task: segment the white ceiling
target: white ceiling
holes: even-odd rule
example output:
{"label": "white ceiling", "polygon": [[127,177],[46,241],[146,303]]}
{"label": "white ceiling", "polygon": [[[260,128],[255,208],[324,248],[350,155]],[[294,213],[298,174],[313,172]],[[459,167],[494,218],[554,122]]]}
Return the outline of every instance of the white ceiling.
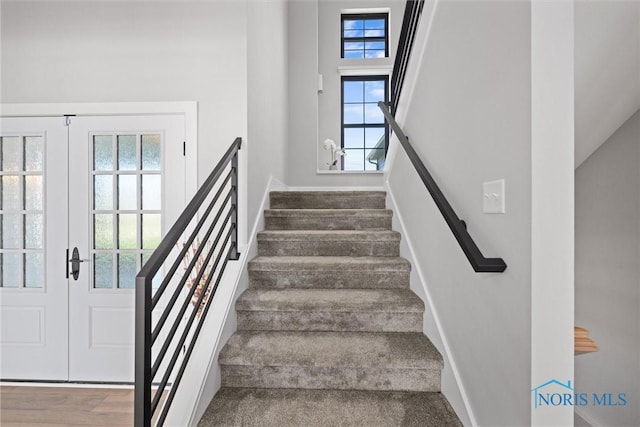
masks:
{"label": "white ceiling", "polygon": [[640,108],[640,0],[577,0],[575,6],[575,162],[576,168],[617,130],[624,122]]}

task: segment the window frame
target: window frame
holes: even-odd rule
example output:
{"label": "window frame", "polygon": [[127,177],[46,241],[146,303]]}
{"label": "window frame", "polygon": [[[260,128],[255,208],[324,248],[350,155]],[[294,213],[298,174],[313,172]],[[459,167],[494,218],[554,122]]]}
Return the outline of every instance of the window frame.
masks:
{"label": "window frame", "polygon": [[[389,90],[390,75],[386,74],[378,74],[374,75],[345,75],[341,76],[340,85],[341,101],[340,105],[341,113],[341,147],[347,154],[349,150],[357,150],[360,148],[345,148],[345,129],[354,128],[364,128],[366,133],[366,128],[384,128],[385,143],[384,145],[385,161],[388,150],[390,132],[388,122],[383,119],[383,123],[365,123],[345,124],[344,119],[344,83],[348,81],[384,81],[385,89],[385,93],[384,102],[388,104],[390,95]],[[363,144],[362,148],[364,152],[364,167],[363,172],[372,172],[372,170],[366,170],[367,159],[366,154],[366,144],[363,139]],[[345,171],[344,166],[344,156],[341,156],[341,171]],[[364,98],[362,104],[366,104]]]}
{"label": "window frame", "polygon": [[[377,12],[375,13],[342,13],[341,16],[341,59],[377,59],[375,58],[344,58],[345,50],[344,48],[345,42],[362,42],[363,44],[366,42],[379,42],[381,41],[385,43],[385,53],[384,58],[389,58],[389,12]],[[346,20],[378,20],[383,19],[385,24],[384,31],[384,37],[367,37],[363,35],[362,37],[345,37],[344,34],[345,29],[344,26]],[[362,53],[365,54],[366,50],[363,45]]]}

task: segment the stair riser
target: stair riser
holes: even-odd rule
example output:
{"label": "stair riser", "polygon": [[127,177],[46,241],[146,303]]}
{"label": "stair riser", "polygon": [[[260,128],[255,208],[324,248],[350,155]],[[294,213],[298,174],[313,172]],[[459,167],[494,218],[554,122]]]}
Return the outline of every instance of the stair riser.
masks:
{"label": "stair riser", "polygon": [[365,240],[359,241],[316,241],[311,238],[307,240],[258,240],[258,255],[263,256],[363,256],[394,257],[399,257],[399,241],[369,241]]}
{"label": "stair riser", "polygon": [[380,216],[367,216],[359,217],[349,216],[335,217],[333,216],[329,218],[316,216],[309,216],[267,217],[265,219],[265,229],[268,230],[391,230],[391,218]]}
{"label": "stair riser", "polygon": [[273,209],[385,209],[385,197],[384,193],[370,194],[330,194],[322,193],[292,194],[272,193],[270,196],[270,208]]}
{"label": "stair riser", "polygon": [[249,270],[249,286],[280,289],[291,288],[354,289],[392,289],[409,288],[410,271],[363,271],[309,270],[299,271],[293,270],[279,271]]}
{"label": "stair riser", "polygon": [[413,369],[409,368],[391,369],[380,368],[326,367],[272,366],[249,366],[221,364],[223,387],[272,388],[285,388],[353,390],[390,391],[418,391],[433,392],[440,391],[440,369]]}
{"label": "stair riser", "polygon": [[422,332],[422,313],[415,313],[411,312],[403,313],[367,312],[324,312],[282,311],[278,312],[270,311],[238,311],[238,330],[273,331],[325,331],[348,332]]}

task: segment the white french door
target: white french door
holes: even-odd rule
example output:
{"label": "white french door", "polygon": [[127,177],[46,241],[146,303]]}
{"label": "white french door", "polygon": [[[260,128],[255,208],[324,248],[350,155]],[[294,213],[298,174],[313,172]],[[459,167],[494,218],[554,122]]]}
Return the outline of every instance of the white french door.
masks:
{"label": "white french door", "polygon": [[0,231],[0,378],[55,380],[66,379],[68,372],[68,305],[64,255],[67,243],[67,179],[68,161],[66,140],[68,131],[63,118],[13,118],[0,120]]}
{"label": "white french door", "polygon": [[[163,234],[176,219],[185,203],[185,163],[183,153],[184,117],[180,115],[159,115],[154,116],[122,116],[72,117],[59,141],[47,140],[54,152],[51,166],[48,156],[43,174],[47,189],[44,218],[47,246],[42,252],[46,261],[42,294],[51,296],[40,305],[45,316],[56,315],[61,319],[50,325],[48,316],[43,322],[50,337],[43,344],[61,367],[46,377],[33,365],[49,365],[51,359],[44,352],[28,364],[20,363],[21,357],[30,353],[30,346],[10,345],[2,338],[2,379],[50,379],[80,381],[133,382],[134,338],[134,276],[159,242]],[[3,280],[2,291],[3,335],[5,330],[5,313],[23,312],[34,305],[26,293],[30,291],[25,285],[9,290]],[[20,332],[26,326],[14,316],[7,330]],[[17,267],[26,278],[28,247],[11,250],[22,250],[25,261]],[[30,212],[23,210],[23,234],[33,233],[26,220]],[[8,290],[21,295],[22,301],[5,299]],[[6,354],[10,354],[16,363],[5,364]],[[29,120],[61,122],[62,118]],[[21,119],[3,119],[22,126]],[[66,252],[71,262],[63,263]]]}

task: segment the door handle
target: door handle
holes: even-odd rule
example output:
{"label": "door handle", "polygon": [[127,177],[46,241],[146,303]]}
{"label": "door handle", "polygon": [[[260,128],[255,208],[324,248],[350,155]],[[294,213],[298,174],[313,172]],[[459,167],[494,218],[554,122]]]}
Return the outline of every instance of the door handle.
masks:
{"label": "door handle", "polygon": [[67,260],[66,267],[66,278],[68,279],[70,275],[69,264],[71,264],[71,276],[75,279],[73,280],[78,280],[79,275],[80,271],[80,263],[89,260],[80,259],[78,247],[74,247],[72,252],[72,256],[69,260],[69,251],[67,248],[66,255]]}

